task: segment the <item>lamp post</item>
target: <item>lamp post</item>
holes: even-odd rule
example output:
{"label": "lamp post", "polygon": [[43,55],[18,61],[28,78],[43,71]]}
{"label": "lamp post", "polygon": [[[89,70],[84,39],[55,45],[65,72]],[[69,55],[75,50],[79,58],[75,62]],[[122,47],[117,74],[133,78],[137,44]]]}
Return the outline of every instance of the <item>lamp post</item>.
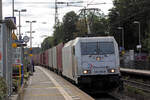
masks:
{"label": "lamp post", "polygon": [[[15,8],[14,12],[19,12],[19,27],[18,25],[19,29],[19,41],[21,42],[22,37],[21,36],[21,20],[20,13],[22,12],[26,12],[26,9],[16,10]],[[23,54],[22,45],[20,49],[21,49],[20,52],[21,58],[20,61],[22,65],[23,63]]]}
{"label": "lamp post", "polygon": [[139,50],[139,54],[141,54],[141,47],[142,49],[141,40],[141,25],[139,21],[135,21],[132,23],[137,24],[138,24],[139,28],[139,47],[138,45]]}
{"label": "lamp post", "polygon": [[116,28],[122,30],[122,46],[124,50],[124,29],[125,28],[121,27]]}
{"label": "lamp post", "polygon": [[14,12],[19,12],[19,38],[20,40],[21,32],[21,20],[20,13],[22,12],[26,12],[26,9],[23,9],[19,10],[14,10]]}
{"label": "lamp post", "polygon": [[14,18],[14,0],[12,0],[12,15]]}
{"label": "lamp post", "polygon": [[26,21],[26,23],[30,23],[30,64],[32,64],[31,67],[32,65],[31,69],[31,73],[35,72],[34,71],[34,67],[33,63],[34,63],[32,59],[32,33],[35,31],[32,31],[32,23],[36,23],[36,21]]}
{"label": "lamp post", "polygon": [[30,48],[32,48],[32,33],[36,32],[34,31],[32,31],[32,23],[36,23],[36,21],[26,21],[26,23],[30,23]]}
{"label": "lamp post", "polygon": [[2,20],[2,0],[0,0],[0,20]]}

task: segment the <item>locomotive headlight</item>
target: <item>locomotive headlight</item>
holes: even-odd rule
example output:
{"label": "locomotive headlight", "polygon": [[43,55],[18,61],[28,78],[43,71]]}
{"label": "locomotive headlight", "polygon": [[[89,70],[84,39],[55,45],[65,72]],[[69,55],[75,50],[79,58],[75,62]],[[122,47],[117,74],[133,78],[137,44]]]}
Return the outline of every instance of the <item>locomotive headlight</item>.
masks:
{"label": "locomotive headlight", "polygon": [[89,72],[86,70],[84,70],[83,73],[86,74]]}
{"label": "locomotive headlight", "polygon": [[115,69],[111,69],[111,73],[114,73],[115,71]]}
{"label": "locomotive headlight", "polygon": [[83,74],[87,74],[90,73],[90,70],[85,70],[84,69]]}
{"label": "locomotive headlight", "polygon": [[114,73],[115,71],[115,69],[108,69],[109,74],[110,73]]}
{"label": "locomotive headlight", "polygon": [[100,61],[100,57],[96,57],[96,60],[99,61]]}

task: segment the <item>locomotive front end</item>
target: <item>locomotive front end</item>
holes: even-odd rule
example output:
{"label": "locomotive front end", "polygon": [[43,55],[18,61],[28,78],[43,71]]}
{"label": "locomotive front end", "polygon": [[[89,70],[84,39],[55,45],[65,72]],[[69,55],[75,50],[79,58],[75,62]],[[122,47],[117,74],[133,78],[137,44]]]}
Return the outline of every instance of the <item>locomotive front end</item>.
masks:
{"label": "locomotive front end", "polygon": [[115,88],[118,87],[121,81],[120,80],[120,70],[119,59],[118,46],[114,38],[109,38],[105,37],[107,38],[95,38],[88,40],[84,40],[80,42],[81,54],[81,67],[80,69],[81,75],[78,80],[80,84],[89,85],[87,86],[92,86],[93,89],[93,86],[97,89],[101,88],[103,90],[110,90]]}

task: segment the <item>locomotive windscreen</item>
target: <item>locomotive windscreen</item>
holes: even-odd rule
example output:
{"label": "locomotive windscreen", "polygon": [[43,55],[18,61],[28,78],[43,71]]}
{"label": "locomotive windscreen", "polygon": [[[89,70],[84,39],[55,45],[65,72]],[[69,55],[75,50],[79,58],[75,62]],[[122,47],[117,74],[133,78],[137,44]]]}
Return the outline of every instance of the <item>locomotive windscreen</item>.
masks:
{"label": "locomotive windscreen", "polygon": [[110,54],[114,54],[114,46],[113,42],[82,42],[81,45],[81,54],[84,55],[95,55]]}

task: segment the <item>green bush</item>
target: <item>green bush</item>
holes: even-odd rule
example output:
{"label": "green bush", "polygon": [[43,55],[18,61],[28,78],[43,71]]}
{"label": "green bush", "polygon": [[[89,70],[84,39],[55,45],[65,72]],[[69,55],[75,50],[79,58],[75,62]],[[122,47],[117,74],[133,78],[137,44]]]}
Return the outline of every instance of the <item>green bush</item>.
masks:
{"label": "green bush", "polygon": [[7,86],[5,81],[4,78],[0,77],[0,100],[1,100],[5,97],[7,96]]}
{"label": "green bush", "polygon": [[17,93],[18,92],[19,84],[19,79],[13,79],[13,85],[14,89],[13,87],[13,92]]}

